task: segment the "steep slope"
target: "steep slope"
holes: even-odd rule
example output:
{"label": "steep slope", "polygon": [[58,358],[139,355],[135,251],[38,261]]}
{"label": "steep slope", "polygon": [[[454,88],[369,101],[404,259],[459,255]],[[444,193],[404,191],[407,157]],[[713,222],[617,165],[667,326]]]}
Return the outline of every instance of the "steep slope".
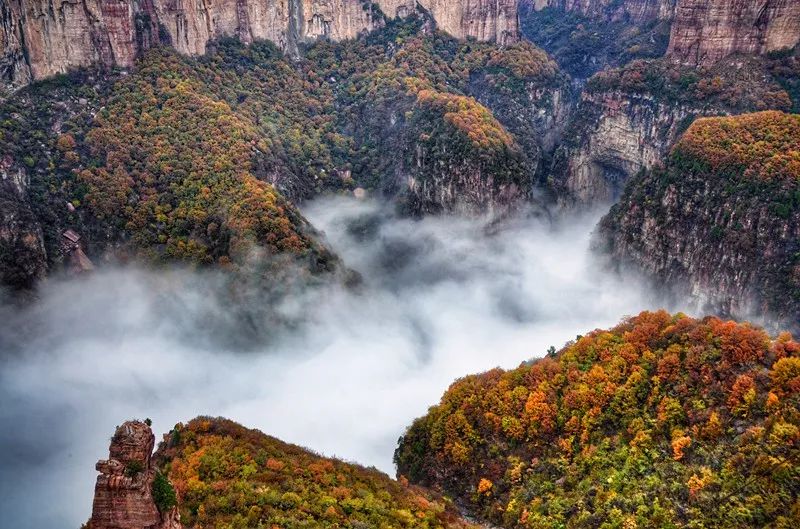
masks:
{"label": "steep slope", "polygon": [[395,481],[379,471],[323,457],[224,419],[198,418],[185,425],[180,424],[167,435],[156,453],[158,464],[175,486],[183,527],[297,527],[334,528],[398,527],[436,529],[475,527],[461,518],[442,500],[422,489]]}
{"label": "steep slope", "polygon": [[576,77],[585,78],[607,66],[619,66],[633,59],[666,55],[673,61],[692,66],[711,66],[720,60],[735,54],[757,55],[792,48],[800,42],[800,6],[792,0],[761,1],[745,2],[734,0],[522,0],[520,4],[521,26],[524,35],[553,54],[563,68]]}
{"label": "steep slope", "polygon": [[[260,261],[266,265],[279,255],[301,263],[300,268],[315,273],[336,269],[337,262],[302,216],[274,187],[257,178],[262,163],[271,153],[253,125],[191,77],[188,65],[172,53],[154,52],[136,74],[112,83],[84,84],[80,78],[45,84],[10,100],[0,110],[3,116],[2,141],[6,154],[6,174],[20,173],[25,185],[4,187],[4,198],[27,214],[25,227],[18,227],[19,215],[11,215],[0,239],[1,254],[11,262],[2,271],[3,283],[18,287],[30,287],[46,269],[59,269],[68,263],[76,249],[96,261],[180,261],[197,265],[250,266],[255,251],[269,258]],[[22,243],[29,251],[16,254]],[[33,234],[41,235],[34,243]]]}
{"label": "steep slope", "polygon": [[595,73],[608,67],[618,67],[636,59],[661,57],[665,54],[669,43],[670,29],[675,0],[631,0],[619,1],[597,0],[580,1],[564,0],[522,0],[520,4],[520,30],[523,36],[552,54],[562,68],[579,82],[587,79]]}
{"label": "steep slope", "polygon": [[693,300],[704,309],[740,316],[772,317],[795,329],[800,323],[800,266],[797,261],[800,242],[800,116],[775,112],[766,112],[727,118],[702,119],[694,123],[676,146],[666,163],[632,182],[620,202],[601,223],[597,242],[617,266],[639,270],[677,297]]}
{"label": "steep slope", "polygon": [[413,14],[418,6],[426,10],[443,30],[458,38],[472,38],[504,44],[515,42],[518,33],[516,0],[464,0],[456,2],[439,0],[381,0],[376,3],[358,0],[170,0],[11,0],[0,5],[0,80],[13,88],[82,66],[97,65],[130,67],[137,56],[158,43],[171,45],[183,54],[198,55],[205,53],[209,42],[225,37],[236,37],[246,44],[261,39],[270,40],[283,50],[297,56],[299,45],[323,38],[340,41],[380,27],[384,24],[384,13],[391,18]]}
{"label": "steep slope", "polygon": [[800,345],[785,334],[776,339],[747,324],[645,312],[608,331],[594,331],[567,345],[563,350],[509,371],[495,370],[456,381],[427,415],[415,421],[400,441],[395,456],[399,473],[416,482],[444,491],[479,518],[509,528],[564,527],[795,527],[799,519],[797,482],[800,478]]}

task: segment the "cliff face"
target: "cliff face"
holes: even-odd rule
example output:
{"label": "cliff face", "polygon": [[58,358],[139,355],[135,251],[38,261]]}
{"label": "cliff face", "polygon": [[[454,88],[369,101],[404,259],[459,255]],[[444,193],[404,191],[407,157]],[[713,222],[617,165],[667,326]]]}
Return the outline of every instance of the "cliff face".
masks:
{"label": "cliff face", "polygon": [[575,129],[578,143],[563,154],[565,163],[564,191],[561,195],[583,204],[608,204],[618,199],[627,181],[641,170],[650,167],[663,157],[678,135],[685,119],[703,111],[686,105],[665,103],[647,94],[630,94],[614,91],[587,95],[581,103]]}
{"label": "cliff face", "polygon": [[800,310],[800,266],[797,253],[800,246],[800,213],[796,197],[799,174],[790,160],[797,155],[800,121],[796,115],[765,112],[728,118],[707,118],[696,122],[681,139],[664,167],[658,167],[632,182],[620,201],[602,221],[598,231],[598,248],[608,255],[615,266],[640,271],[677,299],[692,302],[701,310],[741,317],[771,318],[773,322],[797,329]]}
{"label": "cliff face", "polygon": [[6,83],[18,85],[64,72],[70,68],[95,64],[129,66],[139,52],[150,47],[157,40],[158,30],[153,13],[152,0],[11,0],[0,5],[0,44],[3,50],[0,60],[0,74]]}
{"label": "cliff face", "polygon": [[[507,44],[517,40],[518,30],[518,21],[517,16],[518,0],[417,0],[418,4],[430,12],[437,24],[441,29],[457,38],[473,37],[481,41],[489,41]],[[379,0],[379,4],[383,7],[386,2]],[[396,3],[392,0],[389,0],[388,3]]]}
{"label": "cliff face", "polygon": [[356,0],[213,0],[205,3],[194,0],[156,0],[156,9],[159,21],[168,33],[171,44],[180,52],[192,55],[203,54],[209,41],[224,36],[235,36],[245,43],[249,43],[256,39],[270,40],[291,53],[296,53],[298,43],[323,37],[338,40],[356,37],[361,32],[370,30],[382,21],[378,12],[372,8],[372,4]]}
{"label": "cliff face", "polygon": [[521,5],[536,11],[551,8],[574,12],[594,20],[613,22],[623,21],[637,26],[654,21],[671,22],[671,30],[667,55],[682,63],[697,66],[709,66],[732,54],[763,54],[771,51],[794,47],[800,40],[800,4],[793,0],[759,0],[750,2],[738,0],[521,0]]}
{"label": "cliff face", "polygon": [[755,1],[725,0],[680,0],[676,9],[669,46],[668,55],[686,64],[699,65],[712,64],[724,57],[735,53],[756,54],[793,47],[800,42],[800,3],[793,0],[763,0]]}
{"label": "cliff face", "polygon": [[638,23],[646,21],[668,19],[672,17],[676,0],[546,0],[522,0],[538,11],[548,7],[562,9],[568,11],[573,11],[592,18],[601,18],[614,21],[619,20],[627,20]]}
{"label": "cliff face", "polygon": [[[335,41],[353,38],[382,24],[384,14],[390,18],[407,16],[420,7],[428,11],[441,29],[458,38],[473,37],[480,41],[513,42],[517,35],[517,0],[465,0],[458,2],[443,0],[378,0],[375,4],[361,0],[215,0],[197,5],[197,0],[155,0],[158,18],[169,34],[173,45],[184,54],[203,54],[208,40],[222,36],[237,36],[246,44],[257,38],[271,40],[284,49],[295,53],[299,42],[327,38]],[[377,4],[381,13],[372,6]]]}
{"label": "cliff face", "polygon": [[88,525],[89,529],[181,529],[177,510],[174,505],[163,513],[159,512],[154,499],[152,489],[156,476],[156,471],[150,461],[156,438],[147,424],[137,421],[128,421],[117,428],[110,445],[108,460],[99,460],[96,467],[100,474],[97,479],[92,515]]}
{"label": "cliff face", "polygon": [[[247,44],[257,38],[270,40],[289,53],[296,53],[298,43],[323,38],[338,40],[352,38],[383,23],[383,15],[366,0],[11,0],[0,5],[0,77],[7,85],[18,86],[78,67],[93,64],[128,67],[141,52],[162,40],[183,53],[194,55],[205,53],[208,41],[225,36],[237,37]],[[458,2],[443,0],[380,0],[377,4],[388,17],[405,16],[415,11],[418,5],[429,12],[443,30],[459,38],[473,37],[481,41],[513,42],[517,36],[517,0],[465,0]]]}

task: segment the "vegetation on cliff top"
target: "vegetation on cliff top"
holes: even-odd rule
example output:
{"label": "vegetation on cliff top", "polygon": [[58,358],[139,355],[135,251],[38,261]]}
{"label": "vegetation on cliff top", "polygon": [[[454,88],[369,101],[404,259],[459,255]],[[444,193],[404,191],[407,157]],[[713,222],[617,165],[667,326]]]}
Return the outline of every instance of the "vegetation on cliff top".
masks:
{"label": "vegetation on cliff top", "polygon": [[793,59],[789,56],[771,59],[766,57],[732,57],[724,60],[710,68],[696,68],[678,64],[668,59],[635,60],[619,68],[605,70],[596,74],[588,81],[586,89],[588,93],[601,93],[618,90],[625,93],[646,95],[671,104],[684,104],[696,108],[710,107],[733,112],[744,112],[770,109],[791,110],[793,102],[782,81],[784,73]]}
{"label": "vegetation on cliff top", "polygon": [[[605,68],[623,65],[633,60],[660,57],[667,51],[670,32],[670,22],[655,20],[636,25],[624,18],[619,20],[599,19],[584,16],[575,10],[566,10],[556,7],[535,8],[532,2],[523,2],[520,8],[520,26],[524,36],[553,55],[562,69],[574,77],[584,79]],[[608,2],[609,11],[619,7],[619,2]]]}
{"label": "vegetation on cliff top", "polygon": [[647,527],[795,527],[800,519],[800,347],[787,333],[773,339],[753,326],[710,318],[700,320],[681,315],[645,312],[608,331],[597,330],[577,339],[557,353],[509,371],[496,370],[456,381],[427,415],[415,421],[400,442],[395,457],[400,473],[416,483],[432,486],[454,496],[480,518],[507,527],[581,527],[622,528]]}
{"label": "vegetation on cliff top", "polygon": [[224,419],[198,418],[185,425],[178,425],[161,444],[156,454],[157,461],[177,490],[182,524],[186,527],[210,527],[240,529],[250,527],[313,528],[462,528],[471,527],[442,500],[419,488],[395,481],[379,471],[323,457]]}
{"label": "vegetation on cliff top", "polygon": [[[203,93],[202,86],[184,73],[181,62],[173,54],[165,54],[141,63],[136,75],[120,82],[84,141],[90,157],[77,164],[78,185],[86,190],[83,200],[107,225],[117,227],[141,249],[169,259],[206,263],[214,261],[244,262],[254,245],[266,250],[271,254],[325,253],[307,234],[309,230],[301,216],[274,188],[254,175],[252,165],[269,153],[271,146],[248,121],[239,118],[225,102],[213,99]],[[57,146],[67,160],[80,159],[73,136],[65,133],[58,138]]]}
{"label": "vegetation on cliff top", "polygon": [[692,159],[707,166],[708,171],[728,175],[733,178],[750,178],[770,180],[787,180],[794,182],[800,179],[800,115],[770,111],[731,117],[701,118],[694,122],[675,146],[673,156]]}

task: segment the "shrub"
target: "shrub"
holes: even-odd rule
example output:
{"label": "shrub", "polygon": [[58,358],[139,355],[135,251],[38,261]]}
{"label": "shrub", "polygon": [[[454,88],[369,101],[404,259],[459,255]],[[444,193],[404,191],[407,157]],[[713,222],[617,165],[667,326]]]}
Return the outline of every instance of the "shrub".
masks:
{"label": "shrub", "polygon": [[177,498],[175,490],[165,475],[160,472],[157,472],[152,485],[152,495],[159,512],[163,513],[174,507],[177,503]]}

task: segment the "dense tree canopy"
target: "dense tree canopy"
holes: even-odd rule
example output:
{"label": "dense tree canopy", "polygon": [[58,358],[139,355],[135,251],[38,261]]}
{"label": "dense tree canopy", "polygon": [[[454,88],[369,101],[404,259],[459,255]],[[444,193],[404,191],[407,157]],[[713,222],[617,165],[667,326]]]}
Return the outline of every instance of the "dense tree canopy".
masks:
{"label": "dense tree canopy", "polygon": [[499,369],[455,381],[438,404],[409,428],[394,455],[400,472],[414,482],[435,487],[451,494],[482,518],[505,527],[625,527],[797,527],[800,517],[800,345],[786,333],[774,339],[755,327],[714,318],[699,320],[682,315],[645,312],[608,331],[597,330],[578,338],[558,353],[505,372]]}
{"label": "dense tree canopy", "polygon": [[786,70],[791,70],[793,57],[771,59],[763,57],[738,57],[726,59],[710,68],[696,68],[678,64],[666,58],[649,60],[635,60],[621,67],[602,71],[594,75],[587,83],[587,92],[592,93],[602,93],[615,90],[631,94],[644,94],[667,103],[689,105],[694,108],[701,109],[706,107],[733,112],[744,112],[770,109],[787,110],[792,109],[793,101],[785,83]]}
{"label": "dense tree canopy", "polygon": [[323,457],[224,419],[198,418],[185,425],[178,424],[161,444],[155,457],[177,490],[182,521],[185,527],[214,527],[220,529],[240,529],[253,527],[387,529],[391,528],[450,529],[471,527],[447,503],[425,491],[393,480],[379,471]]}
{"label": "dense tree canopy", "polygon": [[800,179],[800,115],[772,111],[731,117],[709,118],[698,119],[685,133],[675,147],[675,156],[692,159],[697,162],[706,164],[709,171],[726,174],[734,178],[748,178],[770,180],[788,180],[793,183]]}

